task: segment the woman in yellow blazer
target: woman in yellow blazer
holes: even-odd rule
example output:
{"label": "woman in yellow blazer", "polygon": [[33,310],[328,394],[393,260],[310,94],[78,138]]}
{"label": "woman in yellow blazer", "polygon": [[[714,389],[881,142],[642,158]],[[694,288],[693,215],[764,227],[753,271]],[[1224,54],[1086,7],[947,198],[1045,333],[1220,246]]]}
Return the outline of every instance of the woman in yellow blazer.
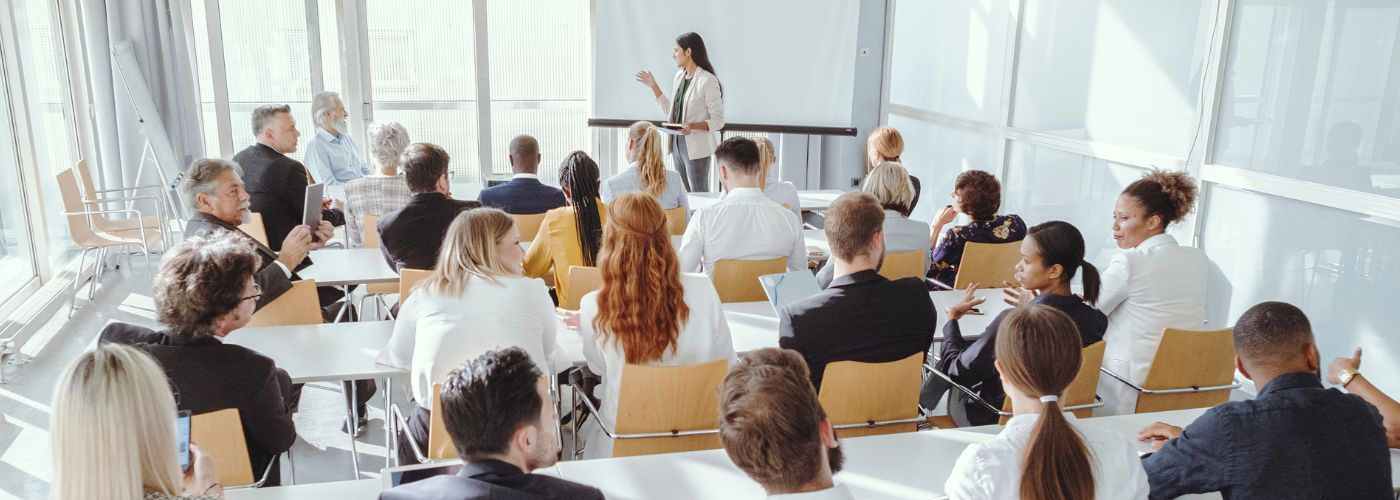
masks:
{"label": "woman in yellow blazer", "polygon": [[524,264],[524,275],[534,278],[543,278],[552,268],[556,292],[560,304],[569,304],[568,291],[568,270],[570,266],[594,266],[601,240],[605,209],[599,198],[599,167],[584,151],[575,151],[567,156],[561,164],[560,186],[569,205],[548,211],[527,253]]}

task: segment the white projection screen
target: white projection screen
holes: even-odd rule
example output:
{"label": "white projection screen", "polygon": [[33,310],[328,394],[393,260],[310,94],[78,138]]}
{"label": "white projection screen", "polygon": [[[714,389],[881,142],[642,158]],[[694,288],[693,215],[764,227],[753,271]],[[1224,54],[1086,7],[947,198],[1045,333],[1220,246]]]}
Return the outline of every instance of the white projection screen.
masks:
{"label": "white projection screen", "polygon": [[671,95],[676,66],[670,55],[677,36],[692,31],[702,35],[724,92],[726,123],[741,126],[850,128],[858,17],[858,0],[593,0],[593,52],[594,70],[592,114],[594,121],[664,120],[650,90],[634,80],[639,70],[651,70],[664,93]]}

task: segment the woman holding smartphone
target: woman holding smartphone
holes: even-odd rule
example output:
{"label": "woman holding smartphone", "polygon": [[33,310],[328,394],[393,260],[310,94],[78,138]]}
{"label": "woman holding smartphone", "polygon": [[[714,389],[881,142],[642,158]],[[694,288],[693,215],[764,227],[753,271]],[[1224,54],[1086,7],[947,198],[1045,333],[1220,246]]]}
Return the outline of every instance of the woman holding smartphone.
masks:
{"label": "woman holding smartphone", "polygon": [[711,158],[718,142],[714,134],[724,127],[723,88],[710,61],[703,39],[696,33],[688,32],[675,39],[672,57],[679,69],[674,76],[671,96],[665,94],[650,71],[639,71],[636,76],[637,81],[650,88],[671,129],[679,131],[681,135],[669,137],[673,162],[688,192],[710,192]]}

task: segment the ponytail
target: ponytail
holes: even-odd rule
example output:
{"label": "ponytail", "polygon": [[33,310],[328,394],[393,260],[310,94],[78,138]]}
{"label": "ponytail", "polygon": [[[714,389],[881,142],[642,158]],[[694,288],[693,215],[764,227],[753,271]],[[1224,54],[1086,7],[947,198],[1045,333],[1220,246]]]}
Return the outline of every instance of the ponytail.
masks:
{"label": "ponytail", "polygon": [[579,244],[583,254],[584,266],[595,266],[602,236],[602,223],[598,203],[599,170],[596,163],[584,151],[574,151],[565,158],[562,164],[560,174],[560,184],[570,191]]}
{"label": "ponytail", "polygon": [[1101,287],[1101,280],[1099,272],[1094,265],[1086,261],[1081,261],[1081,268],[1083,272],[1082,278],[1083,288],[1082,299],[1091,306],[1095,306],[1099,295]]}
{"label": "ponytail", "polygon": [[1020,498],[1034,500],[1060,500],[1091,499],[1095,497],[1095,488],[1092,465],[1089,452],[1084,441],[1065,418],[1057,400],[1044,402],[1039,419],[1029,438],[1023,463]]}
{"label": "ponytail", "polygon": [[759,183],[759,191],[765,191],[768,181],[768,174],[773,165],[773,159],[775,158],[774,147],[770,139],[761,136],[754,139],[758,149],[759,157],[759,166],[757,176]]}
{"label": "ponytail", "polygon": [[650,122],[639,121],[628,127],[628,136],[637,152],[636,159],[639,174],[640,182],[644,192],[653,198],[659,200],[666,187],[665,168],[659,136],[660,134]]}

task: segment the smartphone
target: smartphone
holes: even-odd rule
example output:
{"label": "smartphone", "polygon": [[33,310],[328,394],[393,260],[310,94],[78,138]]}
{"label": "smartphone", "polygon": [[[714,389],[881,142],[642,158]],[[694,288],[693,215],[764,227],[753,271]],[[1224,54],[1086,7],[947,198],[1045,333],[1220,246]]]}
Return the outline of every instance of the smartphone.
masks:
{"label": "smartphone", "polygon": [[192,460],[192,454],[190,446],[190,436],[191,414],[189,410],[184,410],[177,413],[176,434],[177,453],[179,457],[181,470],[187,472],[191,466]]}

